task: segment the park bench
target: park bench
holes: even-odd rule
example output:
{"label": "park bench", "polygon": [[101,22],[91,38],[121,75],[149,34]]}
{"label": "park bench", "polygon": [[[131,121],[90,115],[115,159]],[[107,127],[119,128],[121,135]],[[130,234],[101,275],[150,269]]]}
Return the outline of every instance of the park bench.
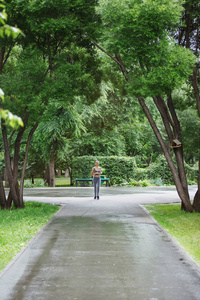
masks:
{"label": "park bench", "polygon": [[[81,179],[77,178],[75,179],[76,183],[76,188],[78,185],[79,180],[81,183],[81,181],[84,182],[90,182],[91,180],[91,183],[93,179],[91,178],[85,179]],[[101,181],[102,185],[104,183],[106,183],[106,188],[108,185],[108,181],[111,179],[107,178],[104,178],[102,175],[101,177]]]}

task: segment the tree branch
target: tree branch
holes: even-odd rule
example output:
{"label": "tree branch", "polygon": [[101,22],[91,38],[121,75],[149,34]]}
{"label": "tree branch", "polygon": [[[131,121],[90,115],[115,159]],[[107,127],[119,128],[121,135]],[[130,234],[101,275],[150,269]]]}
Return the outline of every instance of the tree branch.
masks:
{"label": "tree branch", "polygon": [[120,67],[121,68],[124,70],[123,75],[125,71],[125,73],[129,73],[128,72],[125,68],[122,62],[123,61],[118,60],[118,58],[116,58],[109,53],[104,49],[95,41],[88,35],[86,33],[86,36],[90,38],[94,45],[108,56],[117,63]]}

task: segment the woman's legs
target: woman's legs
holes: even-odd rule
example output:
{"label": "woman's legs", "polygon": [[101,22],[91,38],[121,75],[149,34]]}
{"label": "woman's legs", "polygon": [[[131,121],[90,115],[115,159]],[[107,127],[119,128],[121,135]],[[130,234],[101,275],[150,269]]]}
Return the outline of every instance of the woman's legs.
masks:
{"label": "woman's legs", "polygon": [[101,178],[100,177],[94,177],[94,197],[100,198],[99,197],[100,186]]}

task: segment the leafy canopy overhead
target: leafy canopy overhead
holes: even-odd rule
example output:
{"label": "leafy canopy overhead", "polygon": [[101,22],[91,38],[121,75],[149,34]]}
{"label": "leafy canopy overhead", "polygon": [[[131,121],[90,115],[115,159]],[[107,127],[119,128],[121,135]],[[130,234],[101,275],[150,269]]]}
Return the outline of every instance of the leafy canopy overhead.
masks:
{"label": "leafy canopy overhead", "polygon": [[98,11],[102,15],[105,35],[103,36],[105,48],[112,53],[119,53],[126,68],[129,74],[129,80],[131,81],[132,91],[137,96],[154,96],[163,93],[168,93],[176,87],[182,84],[185,79],[191,74],[195,61],[194,57],[191,52],[175,44],[170,35],[170,31],[177,25],[180,20],[182,9],[181,1],[173,0],[167,0],[163,1],[157,0],[128,0],[115,1],[111,0],[100,0],[100,7]]}

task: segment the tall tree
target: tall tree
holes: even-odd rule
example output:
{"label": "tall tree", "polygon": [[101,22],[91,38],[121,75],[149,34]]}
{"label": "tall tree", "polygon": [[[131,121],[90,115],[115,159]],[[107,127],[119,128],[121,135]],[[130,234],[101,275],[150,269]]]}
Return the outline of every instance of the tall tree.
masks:
{"label": "tall tree", "polygon": [[[1,79],[7,82],[7,89],[8,93],[6,105],[11,107],[13,103],[13,99],[17,100],[18,106],[14,108],[19,111],[24,123],[24,127],[11,133],[9,131],[3,119],[1,123],[5,155],[5,165],[10,186],[10,191],[7,201],[3,195],[0,199],[2,208],[9,207],[13,200],[15,207],[20,208],[24,206],[23,199],[23,184],[29,148],[32,136],[42,118],[46,109],[50,102],[55,101],[71,105],[79,95],[82,95],[84,103],[92,103],[99,95],[98,83],[100,80],[100,72],[98,72],[98,61],[95,60],[95,50],[85,33],[86,32],[96,35],[96,29],[98,26],[98,17],[94,9],[96,2],[91,0],[85,1],[66,1],[62,0],[52,1],[35,1],[23,0],[18,2],[14,1],[7,1],[7,7],[10,25],[17,24],[23,31],[26,37],[18,39],[19,48],[14,48],[12,43],[7,39],[1,46],[3,50],[0,64],[6,60],[3,66]],[[20,188],[18,182],[18,178],[20,151],[22,141],[25,136],[27,137],[25,157],[22,170]],[[12,155],[11,146],[14,143],[14,167],[11,166]],[[17,85],[9,79],[14,77],[18,80]],[[17,65],[15,69],[11,68],[13,64]],[[18,78],[15,77],[19,68]],[[78,62],[81,57],[81,63]]]}
{"label": "tall tree", "polygon": [[[97,47],[109,55],[112,59],[120,68],[128,84],[129,91],[136,96],[159,142],[172,173],[177,190],[182,202],[182,208],[188,211],[192,212],[193,208],[189,197],[188,188],[184,166],[183,151],[181,143],[181,130],[179,121],[173,104],[172,91],[179,86],[191,75],[195,60],[191,52],[175,44],[174,40],[170,36],[170,31],[178,25],[182,10],[183,9],[179,2],[166,0],[162,3],[157,0],[152,2],[151,0],[141,1],[132,0],[128,1],[123,0],[119,2],[111,0],[100,0],[101,7],[99,11],[103,19],[106,43],[106,49],[100,46],[93,40]],[[150,112],[145,100],[149,96],[151,96],[162,118],[168,140],[167,145]],[[172,157],[172,152],[176,156],[177,168],[174,163]],[[172,145],[173,152],[169,150],[169,145]]]}
{"label": "tall tree", "polygon": [[33,140],[34,142],[32,153],[36,148],[40,153],[39,159],[41,163],[45,163],[47,165],[46,170],[45,179],[50,187],[55,187],[55,165],[61,161],[62,153],[66,151],[67,145],[69,144],[69,140],[73,135],[77,136],[77,135],[83,127],[82,121],[80,116],[77,111],[76,104],[69,106],[64,106],[63,104],[56,102],[50,104],[45,113],[43,121],[40,123]]}
{"label": "tall tree", "polygon": [[[181,46],[191,50],[195,54],[196,58],[196,62],[193,70],[193,74],[191,76],[191,84],[193,88],[194,94],[196,101],[196,105],[199,118],[200,116],[200,92],[199,85],[200,81],[199,70],[199,64],[200,42],[200,5],[198,0],[186,0],[183,5],[184,9],[182,15],[182,21],[178,28],[179,29],[175,31],[174,35],[178,42]],[[195,196],[193,206],[196,211],[200,211],[200,146],[198,150],[199,156],[199,172],[198,185],[198,189]],[[200,131],[199,134],[200,136]]]}

